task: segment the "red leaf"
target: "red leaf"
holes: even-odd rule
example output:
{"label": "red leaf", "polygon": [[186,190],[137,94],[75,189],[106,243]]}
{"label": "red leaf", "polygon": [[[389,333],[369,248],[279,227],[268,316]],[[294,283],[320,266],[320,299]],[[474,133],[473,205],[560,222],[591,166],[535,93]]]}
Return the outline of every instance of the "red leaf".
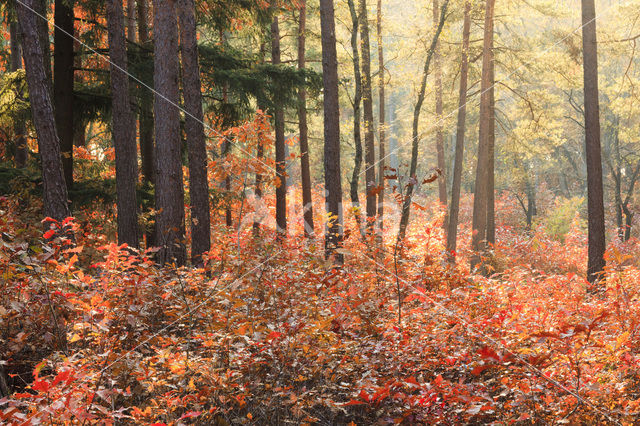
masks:
{"label": "red leaf", "polygon": [[485,346],[479,352],[478,350],[479,355],[486,359],[486,358],[490,358],[500,362],[501,358],[492,348]]}
{"label": "red leaf", "polygon": [[51,384],[51,386],[54,386],[63,381],[67,380],[69,377],[71,373],[71,370],[66,370],[61,372],[56,376],[56,377]]}
{"label": "red leaf", "polygon": [[31,388],[36,391],[48,392],[50,386],[49,382],[47,382],[43,380],[39,380],[34,382]]}
{"label": "red leaf", "polygon": [[55,230],[50,230],[46,232],[45,232],[43,236],[46,239],[51,239],[55,234]]}
{"label": "red leaf", "polygon": [[434,381],[435,385],[439,385],[443,383],[444,380],[442,376],[439,374],[435,379]]}

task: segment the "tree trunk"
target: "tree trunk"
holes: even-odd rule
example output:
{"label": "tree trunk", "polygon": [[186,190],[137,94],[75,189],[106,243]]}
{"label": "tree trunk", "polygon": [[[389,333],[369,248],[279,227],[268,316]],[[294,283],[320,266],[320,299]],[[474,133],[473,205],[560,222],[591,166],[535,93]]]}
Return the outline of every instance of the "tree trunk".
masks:
{"label": "tree trunk", "polygon": [[376,182],[375,157],[375,151],[373,105],[371,70],[371,58],[370,49],[369,26],[367,4],[366,0],[359,0],[359,11],[361,42],[362,74],[362,94],[364,121],[364,133],[365,145],[364,149],[365,163],[367,227],[369,230],[373,225],[377,212],[377,207],[375,190]]}
{"label": "tree trunk", "polygon": [[[138,120],[142,180],[145,188],[149,189],[155,184],[154,133],[153,100],[152,91],[142,85],[138,85],[140,106]],[[141,46],[141,60],[150,61],[152,56],[146,49],[152,49],[153,45],[149,38],[148,13],[148,0],[137,0],[137,21],[138,39]],[[155,222],[145,230],[146,248],[156,246],[155,235]],[[147,87],[153,87],[153,76],[144,72],[141,79]]]}
{"label": "tree trunk", "polygon": [[[437,44],[433,55],[434,67],[435,88],[436,138],[437,166],[442,173],[438,180],[438,186],[439,202],[446,210],[447,202],[446,171],[444,147],[443,122],[443,100],[442,71],[441,60],[439,50],[439,45]],[[438,0],[433,0],[433,15],[434,27],[438,26],[439,10]]]}
{"label": "tree trunk", "polygon": [[[311,238],[315,235],[313,215],[313,210],[311,186],[310,161],[308,138],[307,110],[306,101],[307,94],[305,87],[299,89],[298,95],[299,137],[300,145],[301,175],[304,221],[304,233],[307,238]],[[300,0],[300,10],[298,40],[298,68],[301,70],[306,68],[306,0]]]}
{"label": "tree trunk", "polygon": [[[145,87],[140,87],[140,113],[139,118],[140,140],[141,168],[144,181],[148,184],[153,184],[155,181],[154,138],[153,96],[151,91]],[[152,44],[149,38],[148,15],[148,0],[137,0],[138,37],[139,41],[143,48],[152,49]],[[153,80],[152,76],[143,76],[142,80],[148,87],[153,87]],[[144,60],[151,60],[151,55],[143,49],[142,53]]]}
{"label": "tree trunk", "polygon": [[[26,166],[28,155],[28,147],[26,137],[26,126],[23,119],[19,119],[14,122],[13,127],[15,142],[15,147],[14,160],[16,168],[22,168]],[[10,65],[10,71],[16,71],[22,68],[22,51],[20,41],[18,25],[15,21],[10,24],[10,48],[11,52]]]}
{"label": "tree trunk", "polygon": [[[261,172],[257,172],[255,178],[255,186],[256,206],[257,208],[261,207],[260,203],[263,195],[262,187],[263,177]],[[266,138],[262,131],[259,131],[258,138],[257,152],[256,159],[260,168],[263,161],[264,155],[264,147],[263,142]],[[253,230],[253,234],[255,238],[259,237],[260,231],[261,217],[254,216]],[[266,127],[266,123],[261,123],[260,128],[261,129]],[[265,112],[258,106],[262,113]],[[266,120],[266,118],[263,116],[260,118]]]}
{"label": "tree trunk", "polygon": [[396,244],[396,250],[404,239],[410,216],[410,210],[414,188],[417,183],[417,167],[419,143],[419,119],[426,92],[426,86],[429,69],[435,48],[445,22],[447,9],[449,0],[444,0],[441,11],[438,25],[436,29],[426,57],[421,84],[416,104],[414,110],[412,130],[412,151],[408,182],[405,191],[399,228]]}
{"label": "tree trunk", "polygon": [[386,122],[385,99],[385,73],[382,28],[382,0],[378,0],[377,5],[377,30],[378,62],[379,84],[378,90],[379,94],[379,134],[378,157],[378,187],[379,185],[377,214],[378,216],[378,225],[381,232],[384,226],[383,220],[384,214],[385,189],[386,139]]}
{"label": "tree trunk", "polygon": [[334,6],[333,0],[320,0],[321,32],[323,71],[324,103],[324,164],[326,211],[329,218],[329,222],[326,228],[325,252],[327,258],[334,258],[336,263],[340,265],[344,262],[343,255],[335,250],[341,246],[343,234],[342,196],[340,157],[340,128],[338,63],[337,59]]}
{"label": "tree trunk", "polygon": [[180,118],[177,106],[179,101],[178,74],[179,74],[177,20],[174,0],[154,0],[154,84],[156,92],[154,104],[156,145],[156,183],[155,187],[156,209],[156,241],[161,247],[158,257],[161,264],[174,262],[178,265],[184,265],[186,258],[186,250],[184,242],[185,217],[184,210],[184,189],[181,156]]}
{"label": "tree trunk", "polygon": [[55,119],[59,137],[65,181],[68,189],[73,186],[73,143],[74,129],[73,122],[74,118],[73,109],[74,67],[74,41],[72,37],[74,32],[73,0],[55,0],[54,25],[54,60],[53,93]]}
{"label": "tree trunk", "polygon": [[123,9],[121,0],[107,0],[106,8],[107,17],[110,64],[111,71],[110,76],[112,100],[112,127],[116,161],[117,223],[118,243],[137,248],[139,244],[138,219],[138,205],[136,195],[136,186],[138,179],[135,122],[131,107],[125,34]]}
{"label": "tree trunk", "polygon": [[489,160],[488,165],[487,196],[487,225],[486,238],[488,244],[492,249],[495,245],[496,232],[495,227],[495,62],[493,46],[493,32],[491,35],[491,48],[489,52],[490,58],[489,114],[490,118],[489,122],[488,143],[488,156]]}
{"label": "tree trunk", "polygon": [[464,146],[466,122],[466,103],[468,79],[468,56],[470,40],[470,14],[471,4],[466,0],[464,13],[462,51],[460,75],[459,94],[459,105],[457,121],[455,153],[452,188],[451,195],[451,201],[448,218],[447,243],[447,250],[450,261],[455,261],[455,255],[457,248],[457,233],[462,175],[464,152]]}
{"label": "tree trunk", "polygon": [[359,181],[361,172],[363,157],[363,152],[361,134],[361,114],[362,92],[362,78],[360,68],[360,59],[358,37],[359,20],[355,5],[354,0],[348,0],[348,4],[352,21],[351,45],[353,56],[354,80],[355,91],[353,102],[353,129],[355,150],[354,161],[354,167],[350,183],[350,195],[352,206],[359,232],[363,234],[362,221],[362,217],[359,196]]}
{"label": "tree trunk", "polygon": [[191,255],[193,265],[202,266],[202,254],[210,250],[211,244],[209,193],[206,141],[203,122],[203,115],[200,73],[198,58],[195,12],[194,0],[178,0],[182,65],[183,92],[185,111],[185,131],[187,139],[189,166],[189,188],[191,208],[191,228],[192,246]]}
{"label": "tree trunk", "polygon": [[20,26],[24,60],[25,64],[33,120],[38,138],[38,143],[42,164],[44,215],[60,221],[70,216],[67,191],[63,175],[58,136],[56,129],[47,77],[44,67],[43,55],[39,38],[32,35],[38,32],[36,21],[38,17],[30,10],[38,0],[23,0],[16,7]]}
{"label": "tree trunk", "polygon": [[136,0],[127,0],[127,37],[129,41],[136,42]]}
{"label": "tree trunk", "polygon": [[584,86],[585,130],[588,198],[588,264],[587,279],[593,286],[601,279],[605,265],[604,253],[606,248],[605,235],[603,189],[599,114],[598,83],[597,44],[594,0],[582,0],[582,18]]}
{"label": "tree trunk", "polygon": [[36,0],[32,2],[32,8],[38,16],[36,22],[37,34],[42,52],[41,54],[43,65],[45,72],[47,88],[50,93],[50,99],[53,95],[53,83],[50,38],[49,39],[48,0]]}
{"label": "tree trunk", "polygon": [[537,214],[536,195],[536,187],[535,180],[533,183],[527,174],[526,182],[527,198],[527,219],[526,217],[527,225],[527,230],[532,231],[533,219]]}
{"label": "tree trunk", "polygon": [[[284,110],[277,99],[274,113],[275,141],[275,161],[277,182],[276,193],[276,216],[277,232],[278,238],[284,238],[287,233],[287,193],[286,170],[285,126],[284,117]],[[271,27],[272,55],[272,64],[278,66],[281,62],[280,35],[279,26],[279,19],[276,13],[273,19]]]}
{"label": "tree trunk", "polygon": [[491,52],[493,44],[493,21],[495,0],[486,0],[484,36],[480,110],[479,137],[475,187],[472,227],[472,246],[473,254],[471,260],[471,270],[479,266],[487,248],[487,229],[488,219],[490,159],[490,134],[492,129],[491,122],[493,118],[491,108]]}

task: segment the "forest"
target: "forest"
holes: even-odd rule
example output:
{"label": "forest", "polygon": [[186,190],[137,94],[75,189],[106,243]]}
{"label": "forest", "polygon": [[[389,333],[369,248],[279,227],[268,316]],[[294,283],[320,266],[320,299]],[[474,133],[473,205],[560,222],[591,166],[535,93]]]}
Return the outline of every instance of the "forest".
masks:
{"label": "forest", "polygon": [[0,425],[481,425],[640,425],[640,52],[640,0],[3,0],[0,9]]}

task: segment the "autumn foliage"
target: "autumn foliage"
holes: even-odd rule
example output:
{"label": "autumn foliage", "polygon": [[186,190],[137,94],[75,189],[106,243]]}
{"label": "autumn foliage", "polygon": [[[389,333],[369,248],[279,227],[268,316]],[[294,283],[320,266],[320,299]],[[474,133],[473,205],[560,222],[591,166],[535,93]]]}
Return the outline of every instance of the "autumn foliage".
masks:
{"label": "autumn foliage", "polygon": [[[13,395],[0,401],[2,424],[75,423],[124,424],[280,424],[287,421],[303,424],[442,423],[539,422],[602,423],[615,419],[631,425],[640,406],[638,375],[638,320],[640,271],[629,254],[639,251],[638,241],[610,247],[606,292],[587,295],[583,265],[575,265],[572,253],[584,251],[584,235],[574,228],[562,245],[538,233],[528,236],[502,227],[497,274],[489,279],[451,268],[444,260],[440,222],[428,222],[429,208],[409,239],[407,251],[399,261],[390,253],[375,253],[354,236],[346,240],[344,269],[328,269],[319,243],[290,238],[283,246],[270,233],[255,241],[251,233],[219,228],[204,270],[158,268],[152,260],[153,250],[136,253],[112,243],[93,229],[100,219],[87,214],[60,224],[47,221],[45,235],[13,198],[3,198],[0,204],[2,291],[0,310],[3,366]],[[73,241],[58,230],[63,226],[75,230]],[[398,296],[401,303],[401,323],[398,319]]]}

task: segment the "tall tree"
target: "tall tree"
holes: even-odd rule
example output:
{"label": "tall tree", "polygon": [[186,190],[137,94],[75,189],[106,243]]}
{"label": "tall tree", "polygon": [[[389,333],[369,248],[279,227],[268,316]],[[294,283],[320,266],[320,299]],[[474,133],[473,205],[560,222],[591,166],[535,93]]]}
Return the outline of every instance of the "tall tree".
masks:
{"label": "tall tree", "polygon": [[489,72],[489,77],[490,81],[489,86],[489,112],[490,118],[488,123],[489,127],[488,136],[488,152],[487,205],[487,215],[486,238],[487,244],[492,248],[495,244],[496,231],[495,226],[495,120],[495,60],[493,44],[493,32],[491,35],[491,47],[489,51],[490,58],[489,63],[490,67]]}
{"label": "tall tree", "polygon": [[472,269],[480,265],[483,256],[486,252],[487,246],[487,234],[489,193],[490,155],[490,150],[493,113],[491,106],[491,66],[492,59],[494,11],[495,0],[486,0],[484,32],[483,59],[481,85],[479,136],[473,212],[472,227],[472,246],[473,254],[471,260]]}
{"label": "tall tree", "polygon": [[457,233],[462,175],[464,152],[464,146],[466,123],[466,103],[468,80],[468,58],[470,39],[470,23],[471,25],[470,13],[471,5],[469,1],[465,1],[462,44],[459,91],[459,105],[457,121],[455,153],[453,176],[451,195],[451,202],[448,215],[447,246],[447,251],[449,256],[449,260],[454,261],[456,257],[452,255],[457,251]]}
{"label": "tall tree", "polygon": [[426,58],[416,104],[414,109],[412,129],[412,150],[409,174],[409,180],[406,186],[403,203],[396,246],[397,248],[404,239],[410,216],[410,210],[414,188],[418,181],[416,176],[417,168],[419,144],[419,120],[426,93],[426,83],[432,58],[440,35],[445,22],[449,0],[444,0],[440,13],[439,21],[434,33]]}
{"label": "tall tree", "polygon": [[[21,168],[25,166],[28,158],[28,149],[26,137],[26,127],[23,118],[15,120],[13,128],[15,140],[15,148],[14,159],[16,167]],[[11,52],[10,63],[10,71],[16,71],[22,68],[22,51],[19,34],[18,25],[15,21],[10,23],[10,48]]]}
{"label": "tall tree", "polygon": [[154,103],[156,144],[155,145],[156,173],[155,197],[156,207],[156,243],[161,246],[159,257],[160,263],[174,262],[178,265],[183,265],[186,260],[186,250],[184,242],[185,226],[183,172],[182,174],[181,151],[180,122],[178,105],[179,99],[178,77],[179,71],[178,54],[178,32],[175,0],[153,0],[154,20],[154,84],[156,92]]}
{"label": "tall tree", "polygon": [[354,161],[354,167],[350,183],[350,197],[358,228],[361,233],[364,232],[361,225],[361,211],[359,197],[359,181],[361,172],[363,157],[363,153],[361,133],[361,115],[362,93],[362,78],[360,68],[360,58],[358,36],[360,23],[354,0],[347,0],[350,12],[352,22],[351,45],[353,58],[354,78],[354,83],[355,91],[353,101],[353,130],[355,150]]}
{"label": "tall tree", "polygon": [[[146,87],[140,87],[140,105],[139,122],[140,144],[141,166],[142,175],[144,180],[148,185],[155,182],[154,138],[153,97],[151,91]],[[138,39],[141,46],[141,54],[145,60],[151,60],[151,55],[149,51],[153,47],[149,35],[148,14],[148,0],[137,0]],[[143,75],[142,80],[146,86],[153,87],[153,77]]]}
{"label": "tall tree", "polygon": [[378,185],[379,189],[378,196],[378,204],[377,213],[379,220],[379,229],[383,229],[384,204],[385,198],[385,187],[386,133],[385,89],[385,69],[384,62],[383,31],[382,0],[377,0],[377,26],[378,64],[378,74],[379,79],[378,83],[379,105],[379,122],[378,169]]}
{"label": "tall tree", "polygon": [[605,235],[602,165],[601,152],[598,89],[598,68],[597,51],[596,20],[594,0],[582,0],[582,19],[584,94],[585,137],[586,149],[588,208],[588,262],[587,279],[592,284],[597,283],[600,279],[606,263],[604,257],[606,246]]}
{"label": "tall tree", "polygon": [[[308,138],[307,108],[306,101],[307,95],[306,90],[303,86],[298,92],[299,141],[300,145],[301,176],[304,219],[304,233],[306,237],[312,237],[315,233],[314,229],[313,210],[311,186],[310,160]],[[307,13],[306,0],[300,0],[298,39],[298,69],[303,70],[306,66],[306,19]]]}
{"label": "tall tree", "polygon": [[326,228],[325,251],[327,258],[333,257],[338,264],[343,264],[343,255],[335,250],[341,246],[343,234],[342,196],[341,179],[340,154],[340,128],[338,63],[337,58],[335,26],[335,16],[333,0],[320,0],[321,31],[323,75],[324,99],[324,163],[326,211],[329,218],[329,222]]}
{"label": "tall tree", "polygon": [[[278,181],[276,191],[276,215],[277,233],[280,238],[287,235],[287,198],[285,134],[284,109],[276,98],[274,112],[275,142],[275,158],[276,176]],[[276,12],[271,25],[272,59],[272,64],[277,65],[281,64],[281,56],[279,18]]]}
{"label": "tall tree", "polygon": [[38,0],[22,0],[17,6],[18,21],[20,26],[22,45],[33,120],[38,138],[39,153],[41,157],[43,184],[44,214],[59,221],[70,216],[67,191],[63,175],[59,143],[50,96],[50,88],[47,75],[44,68],[43,51],[40,45],[40,38],[32,35],[38,33],[36,20],[40,19],[31,11]]}
{"label": "tall tree", "polygon": [[180,45],[182,61],[183,92],[185,112],[185,131],[187,139],[187,144],[189,164],[189,189],[191,208],[192,264],[202,266],[202,254],[210,250],[211,244],[209,190],[207,172],[207,159],[206,140],[204,131],[201,84],[196,31],[195,8],[194,0],[178,0],[178,12],[180,28]]}
{"label": "tall tree", "polygon": [[[442,75],[442,68],[440,55],[439,42],[435,47],[434,55],[433,59],[434,63],[435,97],[436,129],[436,139],[437,167],[442,173],[438,181],[438,190],[440,204],[446,208],[447,204],[447,197],[446,178],[445,171],[446,167],[445,163],[443,125],[443,98]],[[438,26],[439,16],[439,4],[438,0],[433,0],[433,17],[434,27]]]}
{"label": "tall tree", "polygon": [[117,205],[117,231],[119,244],[125,243],[132,247],[138,247],[139,243],[138,220],[138,205],[136,197],[136,185],[138,181],[137,156],[135,119],[131,107],[130,95],[123,8],[121,0],[107,0],[106,4],[109,50],[111,71],[110,76],[112,100],[112,128],[115,150]]}
{"label": "tall tree", "polygon": [[73,0],[55,0],[54,21],[54,60],[53,83],[53,96],[56,126],[58,131],[64,174],[67,188],[71,188],[73,184],[73,157],[74,121],[73,106],[74,72],[74,23]]}
{"label": "tall tree", "polygon": [[371,70],[371,63],[370,44],[367,0],[359,0],[359,13],[360,23],[362,71],[362,85],[363,107],[365,139],[365,147],[364,151],[365,161],[366,193],[366,208],[368,228],[372,226],[376,216],[377,208],[375,189],[376,183],[375,156],[374,124]]}

